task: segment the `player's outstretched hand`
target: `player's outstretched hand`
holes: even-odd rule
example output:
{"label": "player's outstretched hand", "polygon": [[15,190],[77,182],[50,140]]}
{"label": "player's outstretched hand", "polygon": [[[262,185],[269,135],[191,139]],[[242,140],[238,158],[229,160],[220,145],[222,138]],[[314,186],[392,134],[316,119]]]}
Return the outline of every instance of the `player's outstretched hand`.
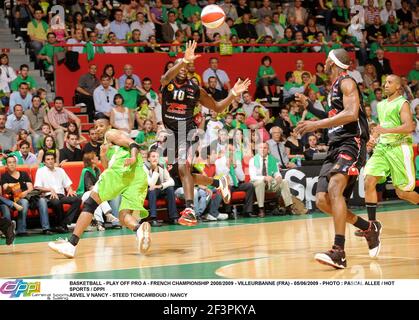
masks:
{"label": "player's outstretched hand", "polygon": [[301,134],[302,135],[309,132],[313,132],[318,129],[317,126],[316,121],[300,121],[297,126],[296,128],[297,134]]}
{"label": "player's outstretched hand", "polygon": [[197,46],[197,43],[194,39],[193,41],[189,41],[187,42],[184,57],[184,59],[190,62],[192,62],[196,59],[200,57],[202,55],[195,55],[195,50]]}
{"label": "player's outstretched hand", "polygon": [[130,166],[136,162],[136,158],[131,158],[133,157],[125,159],[124,164],[124,166],[128,167],[129,166]]}
{"label": "player's outstretched hand", "polygon": [[239,79],[235,84],[233,88],[233,91],[238,95],[248,90],[249,87],[251,83],[251,80],[247,78],[244,80]]}

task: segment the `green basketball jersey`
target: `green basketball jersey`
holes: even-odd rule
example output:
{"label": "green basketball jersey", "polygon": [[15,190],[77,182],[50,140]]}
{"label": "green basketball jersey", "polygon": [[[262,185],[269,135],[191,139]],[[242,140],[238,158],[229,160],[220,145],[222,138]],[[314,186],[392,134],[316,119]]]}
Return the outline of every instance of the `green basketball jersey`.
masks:
{"label": "green basketball jersey", "polygon": [[[380,126],[384,128],[392,128],[397,127],[402,125],[400,113],[401,109],[403,105],[407,100],[403,96],[399,96],[399,97],[390,102],[386,99],[378,103],[377,110]],[[383,144],[391,144],[412,143],[412,134],[395,134],[391,133],[389,134],[381,134],[379,142]]]}

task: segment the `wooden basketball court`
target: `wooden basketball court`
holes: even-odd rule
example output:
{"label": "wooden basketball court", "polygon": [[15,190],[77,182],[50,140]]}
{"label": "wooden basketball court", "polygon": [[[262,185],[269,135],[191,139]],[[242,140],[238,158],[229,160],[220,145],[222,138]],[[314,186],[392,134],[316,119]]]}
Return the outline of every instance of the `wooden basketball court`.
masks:
{"label": "wooden basketball court", "polygon": [[332,219],[318,213],[308,216],[253,218],[247,218],[226,222],[202,223],[199,227],[189,228],[178,226],[158,228],[153,228],[152,246],[147,256],[142,256],[137,252],[135,236],[127,230],[111,230],[104,233],[90,232],[79,243],[76,259],[67,259],[51,251],[47,246],[47,241],[55,240],[57,236],[44,237],[37,235],[17,239],[15,246],[0,245],[0,278],[185,278],[233,278],[266,279],[270,278],[285,279],[289,278],[296,279],[356,279],[360,278],[411,279],[419,277],[419,210],[411,205],[398,204],[383,206],[377,216],[383,225],[382,248],[379,258],[369,258],[365,239],[358,238],[353,235],[355,229],[352,225],[347,227],[346,249],[348,268],[344,270],[336,270],[317,263],[313,258],[315,253],[324,251],[330,248],[334,236]]}

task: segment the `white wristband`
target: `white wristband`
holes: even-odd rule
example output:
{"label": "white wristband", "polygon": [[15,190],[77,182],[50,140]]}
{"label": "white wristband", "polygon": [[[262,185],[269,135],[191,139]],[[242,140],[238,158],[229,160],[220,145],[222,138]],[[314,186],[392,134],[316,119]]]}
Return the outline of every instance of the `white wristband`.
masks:
{"label": "white wristband", "polygon": [[184,58],[182,58],[182,62],[186,64],[189,64],[191,62],[189,61]]}
{"label": "white wristband", "polygon": [[237,97],[238,95],[238,94],[234,89],[233,87],[231,90],[231,92],[233,95],[233,96]]}

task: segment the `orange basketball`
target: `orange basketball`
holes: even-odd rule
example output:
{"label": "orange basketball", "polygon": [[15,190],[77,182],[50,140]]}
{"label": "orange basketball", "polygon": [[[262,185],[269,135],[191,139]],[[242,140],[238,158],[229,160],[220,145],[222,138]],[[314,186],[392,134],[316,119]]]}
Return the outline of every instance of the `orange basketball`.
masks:
{"label": "orange basketball", "polygon": [[225,14],[221,7],[217,5],[211,4],[213,5],[208,5],[202,10],[201,15],[201,20],[204,26],[210,29],[213,29],[218,27],[224,22],[225,18]]}

